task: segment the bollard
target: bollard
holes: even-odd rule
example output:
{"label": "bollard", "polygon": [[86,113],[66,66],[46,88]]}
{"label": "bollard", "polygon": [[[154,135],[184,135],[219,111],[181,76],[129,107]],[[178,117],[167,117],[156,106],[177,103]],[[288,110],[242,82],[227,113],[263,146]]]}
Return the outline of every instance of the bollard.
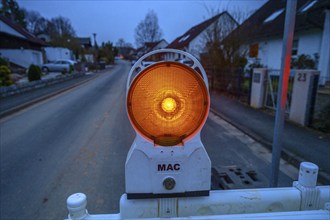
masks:
{"label": "bollard", "polygon": [[316,187],[317,181],[318,170],[318,166],[312,163],[308,162],[302,162],[300,165],[298,181],[294,181],[293,183],[293,187],[296,187],[301,193],[301,201],[300,210],[312,210],[319,206],[320,198],[320,190]]}
{"label": "bollard", "polygon": [[69,213],[68,218],[71,219],[84,219],[86,216],[87,218],[88,213],[86,209],[87,203],[87,198],[85,194],[81,193],[75,193],[68,197],[67,202],[67,206]]}
{"label": "bollard", "polygon": [[318,166],[312,163],[308,162],[302,162],[300,165],[299,175],[298,180],[299,184],[305,187],[315,187],[317,183],[318,170]]}

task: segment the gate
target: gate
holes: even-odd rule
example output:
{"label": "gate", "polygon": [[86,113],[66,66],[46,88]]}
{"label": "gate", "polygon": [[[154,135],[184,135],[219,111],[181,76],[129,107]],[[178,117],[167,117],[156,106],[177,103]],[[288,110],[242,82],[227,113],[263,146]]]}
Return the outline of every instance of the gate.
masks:
{"label": "gate", "polygon": [[[280,70],[275,70],[269,69],[267,73],[267,86],[264,103],[264,106],[271,109],[276,110],[277,104],[278,90],[279,86]],[[290,74],[288,86],[287,100],[286,105],[286,113],[290,113],[291,100],[293,87],[294,77],[294,71],[290,70]]]}

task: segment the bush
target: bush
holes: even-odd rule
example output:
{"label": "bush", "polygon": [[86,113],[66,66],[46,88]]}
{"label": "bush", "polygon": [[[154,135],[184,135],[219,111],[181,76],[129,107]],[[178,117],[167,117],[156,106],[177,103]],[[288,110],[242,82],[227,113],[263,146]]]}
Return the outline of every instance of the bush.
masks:
{"label": "bush", "polygon": [[30,65],[28,72],[28,77],[29,81],[36,81],[41,79],[41,70],[39,66],[35,65],[31,64],[33,65]]}
{"label": "bush", "polygon": [[70,65],[69,69],[69,73],[72,73],[74,70],[74,66],[72,65]]}
{"label": "bush", "polygon": [[91,63],[89,66],[89,70],[94,71],[99,70],[99,67],[97,63]]}
{"label": "bush", "polygon": [[315,60],[308,55],[302,54],[296,58],[292,58],[291,63],[291,68],[294,69],[316,69],[316,64]]}
{"label": "bush", "polygon": [[0,68],[0,86],[9,86],[13,84],[13,82],[10,76],[11,71],[10,70],[7,66],[3,65],[1,65]]}
{"label": "bush", "polygon": [[330,133],[330,104],[328,104],[325,108],[320,111],[318,115],[318,119],[313,124],[313,126],[317,129],[326,133]]}
{"label": "bush", "polygon": [[7,66],[8,68],[8,64],[7,60],[3,59],[5,58],[0,57],[0,66]]}

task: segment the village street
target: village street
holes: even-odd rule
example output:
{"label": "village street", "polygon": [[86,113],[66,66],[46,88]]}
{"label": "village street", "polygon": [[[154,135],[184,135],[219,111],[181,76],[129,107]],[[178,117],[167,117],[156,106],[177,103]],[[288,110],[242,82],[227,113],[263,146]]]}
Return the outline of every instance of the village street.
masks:
{"label": "village street", "polygon": [[[88,209],[90,213],[114,213],[119,212],[119,198],[125,191],[124,167],[127,153],[132,143],[135,133],[128,120],[125,107],[125,84],[130,65],[127,61],[120,61],[111,70],[101,73],[98,77],[84,85],[44,101],[7,117],[1,119],[1,219],[58,219],[65,218],[67,213],[65,200],[71,194],[77,192],[84,192],[88,197]],[[235,167],[255,172],[258,180],[245,187],[268,187],[268,178],[270,167],[270,153],[267,149],[211,112],[202,132],[202,140],[212,162],[212,168]],[[298,170],[283,162],[280,174],[279,186],[290,186],[297,175]],[[17,213],[17,207],[20,207],[20,214]]]}

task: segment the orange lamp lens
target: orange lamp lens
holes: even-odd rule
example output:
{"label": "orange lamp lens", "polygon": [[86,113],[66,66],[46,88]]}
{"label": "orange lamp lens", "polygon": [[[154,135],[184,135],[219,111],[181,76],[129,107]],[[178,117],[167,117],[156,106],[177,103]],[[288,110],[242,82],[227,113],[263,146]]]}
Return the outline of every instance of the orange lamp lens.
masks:
{"label": "orange lamp lens", "polygon": [[182,144],[184,140],[187,140],[195,135],[201,128],[206,120],[209,109],[209,97],[207,89],[200,75],[188,66],[179,63],[171,62],[162,62],[153,65],[143,70],[133,81],[130,87],[127,98],[127,108],[129,117],[136,130],[144,137],[152,141],[157,145],[166,146],[173,146]]}

